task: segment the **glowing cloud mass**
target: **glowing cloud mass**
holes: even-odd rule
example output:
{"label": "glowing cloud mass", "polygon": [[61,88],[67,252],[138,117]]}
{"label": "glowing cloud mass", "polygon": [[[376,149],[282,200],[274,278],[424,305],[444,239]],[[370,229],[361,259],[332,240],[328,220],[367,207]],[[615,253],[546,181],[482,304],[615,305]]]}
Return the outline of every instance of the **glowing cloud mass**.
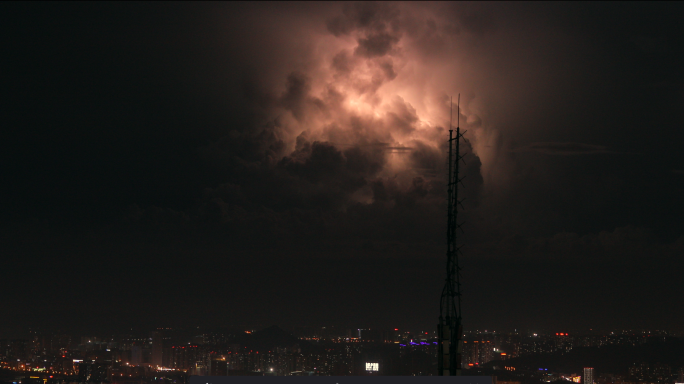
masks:
{"label": "glowing cloud mass", "polygon": [[[272,94],[268,120],[263,123],[282,144],[274,160],[289,157],[292,161],[303,160],[312,143],[326,143],[342,151],[356,150],[376,157],[381,166],[373,172],[376,177],[398,177],[402,184],[411,183],[415,177],[430,178],[442,176],[450,108],[449,97],[456,94],[458,65],[445,65],[444,60],[453,56],[459,32],[458,26],[435,17],[434,11],[401,4],[381,3],[353,3],[342,5],[339,13],[321,20],[325,30],[310,29],[308,36],[310,42],[305,65],[293,69],[280,82],[285,86],[279,94]],[[463,112],[461,121],[472,130],[468,137],[476,140],[478,126],[467,123],[481,120],[476,114]],[[472,97],[464,96],[463,111],[467,111]],[[457,118],[457,105],[453,106],[454,129]],[[274,84],[274,90],[283,86]]]}
{"label": "glowing cloud mass", "polygon": [[[233,42],[231,49],[243,52],[254,73],[250,77],[255,112],[260,116],[252,126],[270,140],[268,157],[276,162],[286,157],[300,161],[308,158],[307,145],[325,143],[342,151],[353,148],[372,155],[382,164],[371,176],[380,178],[397,177],[399,184],[407,188],[415,177],[427,179],[442,178],[451,98],[461,94],[460,126],[468,131],[466,135],[475,158],[472,170],[476,186],[483,180],[490,192],[508,183],[518,163],[509,155],[512,144],[503,137],[502,131],[520,133],[524,143],[526,133],[535,130],[540,123],[523,114],[529,102],[546,111],[551,108],[547,94],[551,87],[565,87],[568,81],[564,65],[554,65],[557,60],[573,61],[577,67],[588,66],[557,45],[558,41],[524,27],[527,21],[507,18],[508,14],[522,11],[502,5],[390,3],[345,3],[308,8],[292,6],[273,10],[248,7],[246,14],[260,15],[256,26],[231,20],[232,30],[268,42],[255,47]],[[552,58],[521,54],[531,42],[550,51]],[[459,118],[454,105],[454,127]],[[517,37],[510,36],[508,29],[515,29]],[[573,41],[571,36],[561,36],[561,40]],[[563,89],[571,95],[578,91]]]}

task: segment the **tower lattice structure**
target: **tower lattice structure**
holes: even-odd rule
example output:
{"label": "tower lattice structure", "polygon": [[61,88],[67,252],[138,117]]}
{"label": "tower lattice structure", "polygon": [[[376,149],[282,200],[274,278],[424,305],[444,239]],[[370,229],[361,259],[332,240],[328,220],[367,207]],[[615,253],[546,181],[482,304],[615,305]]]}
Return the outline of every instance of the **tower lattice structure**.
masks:
{"label": "tower lattice structure", "polygon": [[[462,200],[458,200],[458,184],[462,184],[462,179],[459,175],[459,165],[463,158],[460,152],[460,141],[466,131],[460,132],[460,96],[459,94],[457,127],[454,134],[452,127],[452,119],[450,115],[448,162],[448,203],[447,226],[447,256],[445,284],[441,294],[440,307],[440,314],[438,328],[438,376],[456,376],[461,374],[461,357],[462,333],[460,268],[458,257],[461,252],[457,239],[457,230],[461,230],[461,224],[457,223],[458,206],[462,207]],[[453,107],[450,107],[451,116]]]}

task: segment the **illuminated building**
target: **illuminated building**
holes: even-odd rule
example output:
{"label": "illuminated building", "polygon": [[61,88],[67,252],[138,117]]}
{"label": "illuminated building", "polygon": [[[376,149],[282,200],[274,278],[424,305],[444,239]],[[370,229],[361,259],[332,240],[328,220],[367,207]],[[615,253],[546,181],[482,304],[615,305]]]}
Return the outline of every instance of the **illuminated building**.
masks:
{"label": "illuminated building", "polygon": [[462,360],[463,359],[464,368],[476,366],[485,364],[493,360],[495,356],[494,349],[495,351],[494,335],[490,333],[479,333],[481,334],[469,335],[463,340]]}
{"label": "illuminated building", "polygon": [[554,340],[554,351],[564,351],[569,352],[573,347],[573,340],[567,332],[556,332]]}
{"label": "illuminated building", "polygon": [[587,368],[585,367],[584,369],[583,380],[582,384],[593,384],[593,382],[594,368]]}
{"label": "illuminated building", "polygon": [[171,350],[171,368],[185,370],[192,368],[197,368],[197,363],[199,362],[201,366],[205,360],[203,354],[203,353],[197,345],[189,345],[185,346],[174,346]]}

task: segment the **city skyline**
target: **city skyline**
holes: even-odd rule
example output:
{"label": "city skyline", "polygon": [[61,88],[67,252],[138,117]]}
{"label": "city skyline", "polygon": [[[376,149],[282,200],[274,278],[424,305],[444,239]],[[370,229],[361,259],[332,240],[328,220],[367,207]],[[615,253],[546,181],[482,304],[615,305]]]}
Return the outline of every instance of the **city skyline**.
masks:
{"label": "city skyline", "polygon": [[[72,337],[68,335],[33,332],[28,339],[0,339],[0,378],[27,376],[19,381],[31,383],[29,376],[54,384],[74,382],[164,382],[185,383],[191,375],[226,376],[291,376],[436,375],[437,334],[410,333],[396,329],[392,330],[355,329],[333,330],[323,328],[303,330],[296,336],[276,326],[258,330],[214,330],[158,328],[143,334],[125,334],[102,337],[90,336]],[[525,383],[543,382],[608,383],[647,383],[670,384],[680,379],[684,373],[684,359],[679,352],[684,344],[684,338],[664,331],[643,331],[624,330],[615,332],[528,334],[516,332],[468,332],[463,335],[463,374],[467,376],[495,376],[497,381]]]}
{"label": "city skyline", "polygon": [[8,315],[0,319],[0,336],[17,340],[30,328],[76,334],[197,326],[213,328],[228,324],[278,325],[287,330],[302,324],[436,331],[446,255],[447,200],[446,175],[450,97],[462,96],[454,117],[464,132],[462,209],[462,313],[464,330],[485,329],[513,330],[666,329],[675,334],[684,332],[681,277],[684,249],[684,108],[682,4],[622,3],[358,3],[100,3],[5,3],[0,6],[0,30],[6,41],[0,161],[3,165],[0,213],[0,289]]}

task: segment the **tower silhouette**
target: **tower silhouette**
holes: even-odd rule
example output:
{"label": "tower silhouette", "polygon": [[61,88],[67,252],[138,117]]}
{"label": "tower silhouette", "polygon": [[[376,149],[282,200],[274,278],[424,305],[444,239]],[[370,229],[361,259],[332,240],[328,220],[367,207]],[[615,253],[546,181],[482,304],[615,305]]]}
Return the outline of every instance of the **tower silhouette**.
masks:
{"label": "tower silhouette", "polygon": [[452,114],[453,104],[450,100],[450,113],[448,167],[447,251],[446,278],[440,301],[440,312],[438,328],[438,376],[456,376],[461,374],[461,340],[462,334],[460,269],[458,261],[458,256],[461,251],[457,241],[457,230],[461,230],[461,225],[457,221],[458,205],[462,207],[462,200],[458,200],[458,184],[462,184],[462,178],[459,178],[459,165],[463,158],[460,154],[460,140],[465,132],[460,132],[460,95],[459,93],[457,106],[458,110],[457,127],[455,137],[452,128]]}

